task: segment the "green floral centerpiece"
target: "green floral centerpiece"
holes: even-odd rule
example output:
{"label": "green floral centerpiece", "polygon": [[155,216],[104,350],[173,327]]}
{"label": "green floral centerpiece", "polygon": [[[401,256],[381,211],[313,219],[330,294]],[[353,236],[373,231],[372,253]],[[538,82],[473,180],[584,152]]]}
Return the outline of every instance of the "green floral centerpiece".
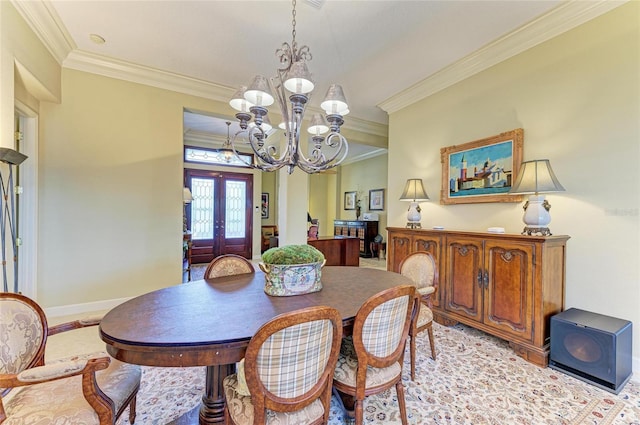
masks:
{"label": "green floral centerpiece", "polygon": [[324,254],[312,246],[306,245],[290,245],[268,249],[262,255],[262,262],[258,265],[265,274],[265,291],[268,295],[277,296],[289,296],[309,293],[318,291],[322,289],[321,278],[321,269],[325,262]]}

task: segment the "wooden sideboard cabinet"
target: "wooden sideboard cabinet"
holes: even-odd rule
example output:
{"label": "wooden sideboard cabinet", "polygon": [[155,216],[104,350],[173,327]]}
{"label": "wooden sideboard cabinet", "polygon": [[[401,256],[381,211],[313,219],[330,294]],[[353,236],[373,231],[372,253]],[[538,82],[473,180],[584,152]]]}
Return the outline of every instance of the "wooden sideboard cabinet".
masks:
{"label": "wooden sideboard cabinet", "polygon": [[435,320],[447,326],[460,322],[507,340],[517,354],[535,364],[545,367],[548,363],[550,327],[550,318],[564,309],[566,246],[569,236],[549,236],[545,237],[454,231],[388,228],[388,270],[399,272],[399,264],[408,254],[418,251],[427,251],[433,253],[439,268],[439,282],[433,308]]}
{"label": "wooden sideboard cabinet", "polygon": [[334,236],[342,236],[357,237],[360,241],[360,257],[371,258],[373,255],[371,249],[371,243],[378,233],[378,221],[373,221],[339,220],[334,220]]}

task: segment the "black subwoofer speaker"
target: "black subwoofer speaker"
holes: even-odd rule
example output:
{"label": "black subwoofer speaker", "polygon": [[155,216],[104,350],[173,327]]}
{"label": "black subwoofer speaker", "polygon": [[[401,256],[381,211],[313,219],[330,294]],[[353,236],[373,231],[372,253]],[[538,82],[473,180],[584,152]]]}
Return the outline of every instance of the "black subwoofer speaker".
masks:
{"label": "black subwoofer speaker", "polygon": [[630,378],[632,373],[632,322],[578,309],[572,308],[552,317],[550,329],[550,354],[549,367],[563,372],[613,393],[618,394]]}

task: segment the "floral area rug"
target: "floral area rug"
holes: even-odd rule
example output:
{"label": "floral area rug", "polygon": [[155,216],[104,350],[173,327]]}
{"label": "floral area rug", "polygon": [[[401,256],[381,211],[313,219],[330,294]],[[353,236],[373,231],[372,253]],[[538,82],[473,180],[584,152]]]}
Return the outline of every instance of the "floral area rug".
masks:
{"label": "floral area rug", "polygon": [[[407,351],[404,368],[404,382],[409,424],[509,425],[514,424],[542,425],[640,425],[640,384],[631,380],[617,396],[586,383],[548,368],[543,369],[529,363],[515,355],[506,342],[465,326],[445,327],[433,323],[438,361],[431,360],[427,334],[423,333],[417,338],[418,356],[416,367],[416,383],[409,379],[409,356]],[[204,389],[204,368],[155,368],[145,367],[138,399],[136,424],[165,424],[190,410],[199,403]],[[395,388],[381,394],[368,397],[364,403],[365,423],[369,425],[401,424]],[[329,425],[346,424],[339,402],[333,399],[331,408]],[[118,424],[128,424],[125,412]]]}

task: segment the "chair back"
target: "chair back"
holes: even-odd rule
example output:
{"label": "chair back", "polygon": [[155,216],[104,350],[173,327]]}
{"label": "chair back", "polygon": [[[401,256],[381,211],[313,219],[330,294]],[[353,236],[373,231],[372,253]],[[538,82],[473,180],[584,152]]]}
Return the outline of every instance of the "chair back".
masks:
{"label": "chair back", "polygon": [[204,274],[204,279],[249,273],[253,273],[256,271],[250,261],[243,257],[233,254],[226,254],[217,257],[212,260],[207,267]]}
{"label": "chair back", "polygon": [[[416,287],[409,285],[402,285],[385,290],[368,299],[359,310],[354,323],[353,334],[353,344],[359,364],[358,372],[365,374],[367,365],[379,368],[387,367],[396,362],[402,363],[406,341],[410,327],[411,319],[417,307]],[[358,380],[364,384],[364,379]]]}
{"label": "chair back", "polygon": [[280,315],[263,325],[256,333],[248,345],[245,356],[245,370],[246,380],[254,408],[256,423],[264,423],[265,408],[281,412],[289,412],[301,409],[320,399],[325,409],[325,417],[328,418],[333,373],[337,362],[342,334],[342,321],[339,312],[334,308],[323,306],[302,309]]}
{"label": "chair back", "polygon": [[43,310],[31,299],[23,295],[12,293],[0,293],[0,374],[16,374],[26,369],[43,364],[45,347],[47,336],[47,322]]}
{"label": "chair back", "polygon": [[400,273],[412,280],[418,289],[419,295],[427,295],[436,289],[438,281],[438,275],[436,263],[430,252],[415,252],[404,258],[400,264]]}

